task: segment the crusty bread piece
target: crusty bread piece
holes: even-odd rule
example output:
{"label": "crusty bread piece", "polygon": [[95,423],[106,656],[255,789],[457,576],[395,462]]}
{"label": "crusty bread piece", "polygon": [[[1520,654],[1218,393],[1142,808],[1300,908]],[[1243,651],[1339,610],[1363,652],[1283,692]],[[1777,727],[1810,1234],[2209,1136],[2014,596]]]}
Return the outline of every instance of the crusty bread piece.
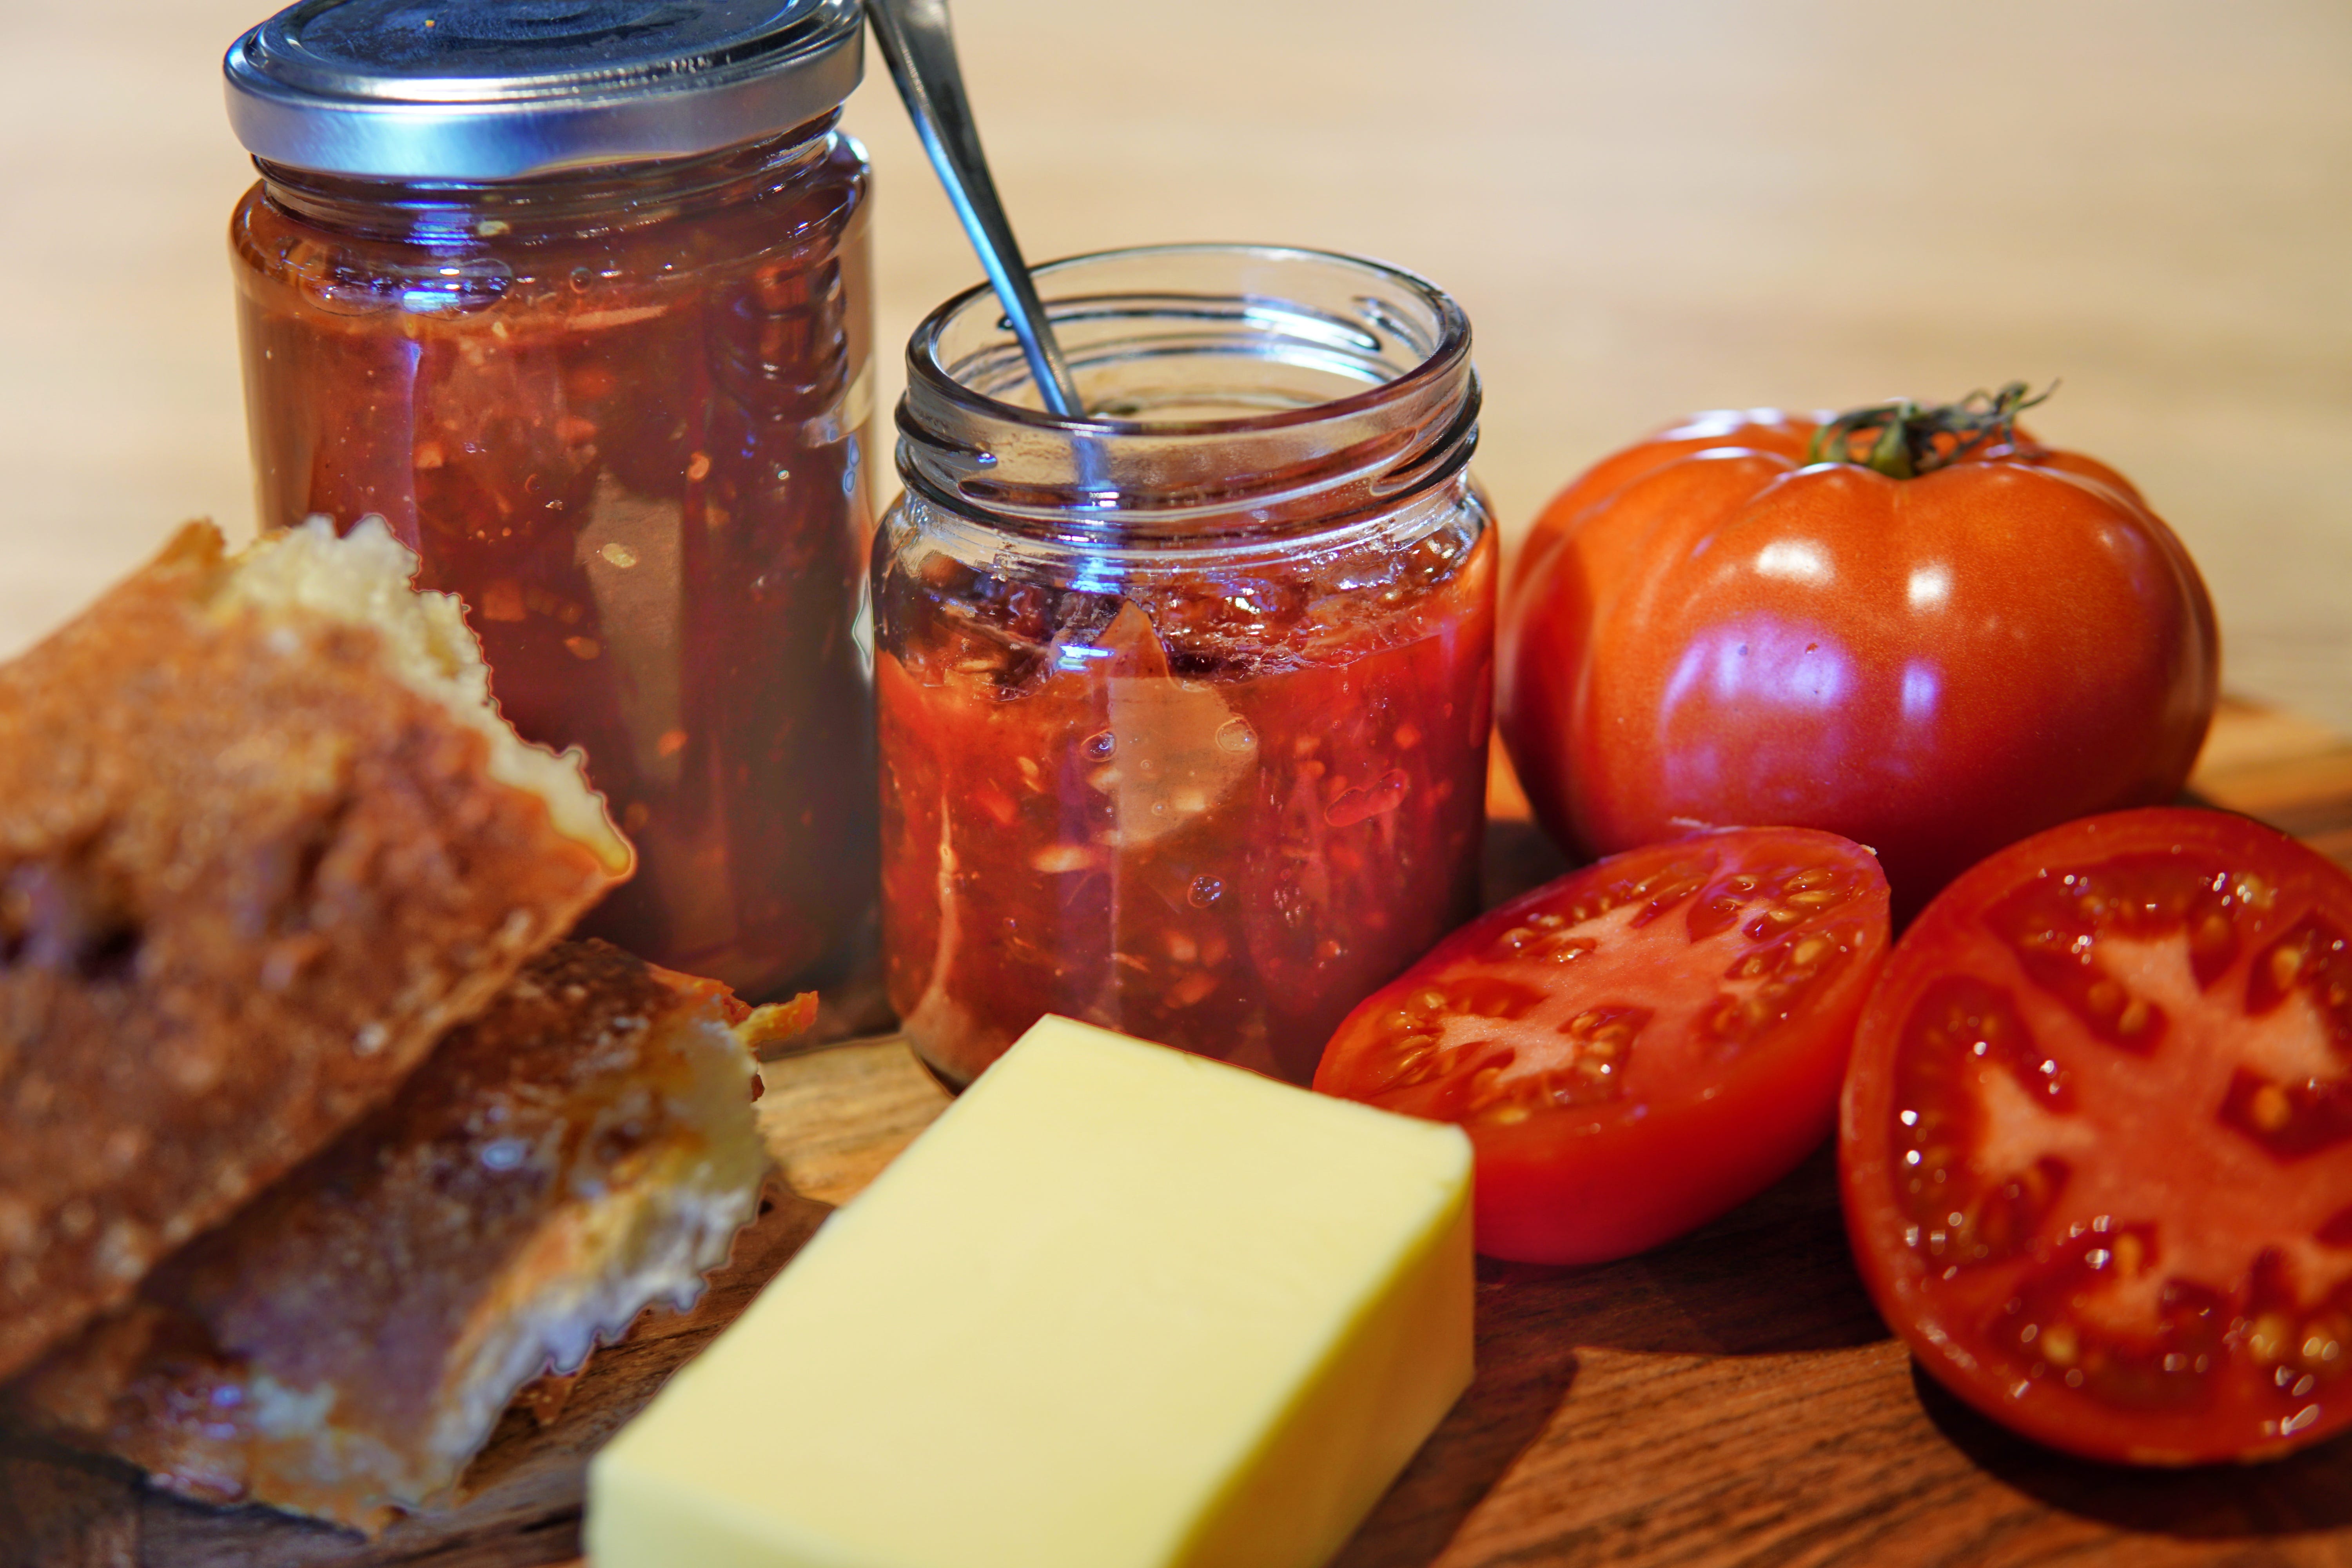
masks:
{"label": "crusty bread piece", "polygon": [[740,1223],[752,1217],[766,1162],[751,1106],[754,1058],[729,1023],[742,1011],[718,984],[670,974],[600,942],[565,943],[535,960],[476,1020],[451,1032],[389,1103],[151,1274],[133,1301],[50,1355],[8,1392],[13,1415],[59,1437],[130,1458],[166,1488],[209,1501],[259,1501],[369,1531],[447,1491],[519,1386],[548,1366],[565,1372],[658,1298],[689,1305]]}
{"label": "crusty bread piece", "polygon": [[216,530],[192,523],[152,562],[45,642],[0,669],[0,1378],[130,1291],[155,1259],[228,1213],[389,1094],[449,1024],[473,1012],[628,868],[630,857],[578,764],[521,743],[488,704],[486,672],[453,598],[408,589],[415,559],[373,520],[339,541],[321,520],[226,559]]}

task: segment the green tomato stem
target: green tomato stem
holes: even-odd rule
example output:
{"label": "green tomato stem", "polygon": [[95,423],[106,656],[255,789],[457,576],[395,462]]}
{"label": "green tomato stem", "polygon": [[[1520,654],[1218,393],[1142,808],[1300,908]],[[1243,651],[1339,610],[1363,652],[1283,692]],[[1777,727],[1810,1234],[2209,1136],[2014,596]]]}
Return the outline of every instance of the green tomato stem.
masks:
{"label": "green tomato stem", "polygon": [[1949,465],[1989,444],[2013,442],[2017,415],[2045,401],[2056,389],[2056,383],[2036,396],[2024,381],[2014,381],[1991,393],[1980,389],[1952,404],[1927,405],[1903,398],[1848,411],[1817,430],[1807,453],[1808,464],[1832,461],[1864,466],[1895,479],[1911,479]]}

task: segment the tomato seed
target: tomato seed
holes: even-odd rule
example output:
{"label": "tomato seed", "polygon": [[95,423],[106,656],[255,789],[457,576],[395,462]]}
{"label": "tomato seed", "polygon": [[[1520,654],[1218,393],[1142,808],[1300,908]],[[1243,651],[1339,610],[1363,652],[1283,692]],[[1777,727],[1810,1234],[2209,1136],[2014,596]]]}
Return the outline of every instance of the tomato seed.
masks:
{"label": "tomato seed", "polygon": [[1685,877],[1667,883],[1651,896],[1645,908],[1634,921],[1636,926],[1644,925],[1685,901],[1699,890],[1703,883],[1698,877]]}

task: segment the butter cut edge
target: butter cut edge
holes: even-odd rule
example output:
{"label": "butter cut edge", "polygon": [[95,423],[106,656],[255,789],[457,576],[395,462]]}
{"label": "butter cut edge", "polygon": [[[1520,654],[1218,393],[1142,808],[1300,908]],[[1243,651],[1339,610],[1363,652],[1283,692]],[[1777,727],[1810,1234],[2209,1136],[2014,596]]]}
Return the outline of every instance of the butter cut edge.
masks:
{"label": "butter cut edge", "polygon": [[585,755],[576,746],[561,752],[524,740],[504,718],[490,689],[490,672],[456,595],[413,587],[421,560],[393,534],[382,517],[371,512],[341,536],[324,514],[314,514],[297,527],[266,533],[228,561],[209,598],[206,609],[218,619],[250,612],[268,619],[299,614],[372,629],[381,641],[386,672],[485,739],[488,772],[492,780],[541,798],[556,832],[592,851],[608,877],[618,880],[633,871],[635,854],[609,816],[604,799],[588,782]]}
{"label": "butter cut edge", "polygon": [[1475,1381],[1475,1267],[1467,1169],[1459,1190],[1445,1208],[1401,1251],[1399,1267],[1387,1287],[1364,1301],[1242,1464],[1237,1465],[1172,1561],[1172,1568],[1284,1568],[1327,1562],[1339,1553]]}
{"label": "butter cut edge", "polygon": [[[1464,1130],[1286,1084],[1234,1064],[1159,1046],[1066,1016],[1048,1014],[1013,1049],[1105,1052],[1181,1064],[1184,1069],[1295,1100],[1293,1110],[1423,1150],[1444,1196],[1399,1243],[1386,1285],[1361,1300],[1248,1450],[1237,1461],[1168,1560],[1167,1568],[1292,1568],[1327,1562],[1338,1553],[1473,1383],[1475,1373],[1472,1144]],[[964,1098],[985,1090],[991,1076],[984,1073]]]}

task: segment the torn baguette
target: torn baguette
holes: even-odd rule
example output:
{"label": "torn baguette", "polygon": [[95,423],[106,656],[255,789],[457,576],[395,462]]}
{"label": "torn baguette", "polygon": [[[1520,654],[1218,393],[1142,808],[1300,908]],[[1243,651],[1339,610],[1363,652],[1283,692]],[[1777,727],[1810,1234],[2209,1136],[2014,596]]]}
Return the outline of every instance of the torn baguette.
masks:
{"label": "torn baguette", "polygon": [[489,704],[486,673],[454,599],[408,588],[415,560],[373,519],[341,540],[320,520],[228,558],[215,529],[191,523],[152,562],[0,673],[0,1378],[93,1315],[125,1300],[153,1261],[230,1212],[390,1093],[448,1025],[470,1014],[629,868],[629,854],[572,755],[562,759],[520,742]]}
{"label": "torn baguette", "polygon": [[565,943],[532,962],[478,1019],[453,1031],[394,1098],[215,1231],[195,1240],[153,1272],[132,1302],[49,1356],[8,1392],[11,1415],[67,1441],[129,1458],[164,1488],[210,1502],[263,1502],[369,1531],[446,1495],[518,1387],[548,1367],[566,1373],[654,1300],[689,1305],[740,1225],[752,1217],[766,1162],[751,1103],[755,1061],[730,1021],[744,1013],[719,985],[659,971],[603,942]]}

